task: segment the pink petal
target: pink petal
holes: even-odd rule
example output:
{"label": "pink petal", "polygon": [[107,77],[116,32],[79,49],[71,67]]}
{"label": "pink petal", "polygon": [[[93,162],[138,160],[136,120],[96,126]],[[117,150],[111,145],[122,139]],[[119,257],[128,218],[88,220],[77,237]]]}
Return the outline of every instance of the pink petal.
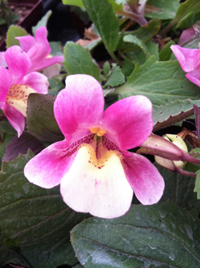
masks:
{"label": "pink petal", "polygon": [[5,59],[7,63],[9,69],[12,74],[13,78],[13,83],[16,83],[20,81],[24,76],[27,72],[31,65],[31,62],[26,53],[18,46],[13,46],[9,48],[8,48],[5,53]]}
{"label": "pink petal", "polygon": [[186,78],[188,79],[193,83],[200,87],[200,66],[198,67],[192,71],[186,74]]}
{"label": "pink petal", "polygon": [[31,47],[35,45],[36,42],[34,37],[29,35],[25,36],[17,37],[15,38],[18,39],[20,43],[20,45],[23,51],[27,53],[31,48]]}
{"label": "pink petal", "polygon": [[0,67],[0,100],[1,102],[5,102],[6,101],[6,97],[9,90],[11,86],[12,82],[12,77],[9,71],[3,67]]}
{"label": "pink petal", "polygon": [[6,64],[5,57],[4,56],[5,52],[0,52],[0,66],[3,67],[7,67],[7,62]]}
{"label": "pink petal", "polygon": [[[46,27],[41,27],[39,28],[38,28],[35,34],[35,38],[36,42],[34,46],[31,47],[27,53],[31,60],[32,66],[31,65],[32,70],[36,70],[36,67],[33,66],[35,66],[39,67],[40,62],[50,54],[51,48],[50,47],[46,35],[47,37],[47,31]],[[41,67],[40,70],[42,69]]]}
{"label": "pink petal", "polygon": [[59,185],[62,178],[69,169],[74,159],[75,155],[70,154],[67,150],[69,144],[65,141],[61,141],[53,144],[48,147],[41,152],[30,160],[25,166],[24,173],[28,180],[32,183],[41,187],[48,189]]}
{"label": "pink petal", "polygon": [[104,113],[103,117],[102,124],[108,131],[105,135],[108,139],[112,140],[117,146],[123,150],[125,150],[136,147],[145,141],[150,134],[152,130],[153,126],[152,113],[152,105],[149,99],[143,96],[134,96],[127,98],[123,99],[110,106]]}
{"label": "pink petal", "polygon": [[159,201],[163,194],[164,188],[164,182],[163,178],[160,174],[156,168],[148,159],[143,156],[127,152],[125,154],[126,159],[125,160],[125,171],[128,181],[133,189],[136,196],[139,201],[144,205],[151,205],[156,203]]}
{"label": "pink petal", "polygon": [[37,72],[31,72],[25,76],[21,82],[21,84],[27,85],[32,88],[37,92],[43,94],[47,94],[48,92],[48,87],[49,85],[48,80],[46,76]]}
{"label": "pink petal", "polygon": [[94,165],[90,162],[91,156],[91,152],[89,146],[82,146],[79,150],[75,159],[68,173],[63,178],[61,181],[61,192],[64,202],[74,210],[78,212],[90,213],[94,216],[106,218],[115,218],[124,215],[129,210],[133,194],[133,190],[132,189],[127,181],[120,159],[114,152],[105,164],[101,169]]}
{"label": "pink petal", "polygon": [[33,71],[37,71],[42,70],[47,67],[57,63],[61,64],[64,60],[64,57],[62,56],[55,56],[48,58],[42,58],[42,56],[39,58],[40,57],[32,59],[34,58],[33,57],[31,58],[32,62],[32,66],[30,67],[29,72]]}
{"label": "pink petal", "polygon": [[13,107],[8,104],[6,104],[4,108],[4,113],[10,123],[17,132],[18,134],[18,136],[19,138],[24,130],[25,126],[25,120],[23,115],[17,110]]}
{"label": "pink petal", "polygon": [[60,128],[67,140],[75,141],[89,134],[90,134],[89,126],[90,127],[98,124],[102,117],[104,105],[104,101],[103,92],[100,84],[92,76],[79,74],[80,75],[71,75],[66,78],[66,88],[59,92],[54,104],[54,114]]}
{"label": "pink petal", "polygon": [[195,68],[199,65],[200,61],[200,51],[199,49],[195,49],[183,48],[178,45],[173,45],[169,48],[171,48],[173,52],[180,64],[183,71],[188,72],[192,71]]}

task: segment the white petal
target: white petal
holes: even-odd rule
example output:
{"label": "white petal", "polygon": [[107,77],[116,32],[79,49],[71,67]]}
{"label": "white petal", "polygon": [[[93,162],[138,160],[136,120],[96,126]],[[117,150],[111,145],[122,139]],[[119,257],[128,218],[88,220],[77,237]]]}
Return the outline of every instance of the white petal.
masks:
{"label": "white petal", "polygon": [[101,165],[95,165],[94,157],[95,153],[91,145],[83,145],[79,150],[70,170],[63,178],[61,181],[61,193],[66,204],[76,211],[79,212],[89,213],[95,216],[105,218],[113,218],[122,216],[129,210],[133,194],[133,191],[126,178],[119,154],[117,151],[109,151],[109,157],[105,157],[105,162],[100,161]]}

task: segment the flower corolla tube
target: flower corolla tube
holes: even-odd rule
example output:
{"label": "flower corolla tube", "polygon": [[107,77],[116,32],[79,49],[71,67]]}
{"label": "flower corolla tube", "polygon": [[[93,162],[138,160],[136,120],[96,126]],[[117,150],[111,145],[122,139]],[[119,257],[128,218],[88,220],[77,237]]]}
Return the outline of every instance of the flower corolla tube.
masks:
{"label": "flower corolla tube", "polygon": [[129,210],[134,192],[140,202],[145,205],[150,205],[158,202],[163,194],[164,186],[164,180],[154,165],[146,157],[133,153],[127,151],[127,150],[141,145],[151,133],[153,127],[152,114],[152,105],[149,99],[143,96],[134,96],[123,99],[112,105],[104,111],[104,100],[103,91],[100,84],[92,77],[88,75],[71,75],[66,78],[66,87],[59,92],[54,104],[54,115],[61,130],[65,137],[65,140],[52,144],[30,160],[25,166],[24,173],[29,181],[43,188],[51,188],[60,184],[60,189],[64,202],[75,211],[80,212],[89,213],[95,216],[105,218],[113,218],[122,216]]}
{"label": "flower corolla tube", "polygon": [[193,83],[200,87],[200,42],[199,44],[199,49],[196,49],[184,48],[178,45],[173,45],[170,47],[180,64],[183,71],[187,73],[186,76],[186,78],[190,80]]}
{"label": "flower corolla tube", "polygon": [[31,61],[25,52],[18,46],[12,46],[6,50],[5,54],[5,58],[8,68],[0,67],[0,109],[2,109],[5,115],[10,123],[18,133],[18,138],[22,133],[25,126],[25,122],[24,117],[26,117],[27,103],[28,96],[32,93],[48,94],[48,81],[47,77],[37,72],[33,72],[27,73],[31,65]]}

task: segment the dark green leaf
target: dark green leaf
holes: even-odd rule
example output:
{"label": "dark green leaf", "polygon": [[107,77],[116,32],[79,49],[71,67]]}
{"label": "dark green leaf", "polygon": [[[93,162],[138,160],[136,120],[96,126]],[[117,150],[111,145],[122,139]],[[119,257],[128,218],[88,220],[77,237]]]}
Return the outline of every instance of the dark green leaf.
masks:
{"label": "dark green leaf", "polygon": [[67,43],[64,48],[64,52],[65,60],[63,64],[69,74],[87,74],[92,76],[98,80],[99,80],[99,75],[100,71],[97,65],[94,63],[88,50],[79,45],[72,42],[67,42]]}
{"label": "dark green leaf", "polygon": [[154,130],[154,131],[163,128],[174,124],[181,121],[194,114],[193,105],[195,104],[200,107],[200,100],[196,100],[192,101],[187,99],[188,100],[177,100],[158,106],[154,106],[153,109]]}
{"label": "dark green leaf", "polygon": [[15,135],[17,134],[16,130],[12,127],[8,121],[2,120],[4,121],[0,121],[0,133],[2,134],[3,132],[7,133],[11,135]]}
{"label": "dark green leaf", "polygon": [[198,194],[194,193],[195,179],[187,176],[184,176],[178,173],[174,173],[171,171],[156,164],[156,166],[159,171],[164,178],[165,182],[165,188],[163,196],[161,199],[161,202],[164,202],[170,199],[173,203],[180,207],[185,208],[188,210],[192,210],[195,208],[199,213],[200,211],[200,200],[197,200],[197,195]]}
{"label": "dark green leaf", "polygon": [[71,233],[72,244],[78,259],[85,268],[109,268],[113,267],[134,268],[148,267],[171,268],[187,268],[194,267],[198,268],[200,265],[200,257],[199,253],[200,247],[200,223],[196,213],[189,212],[176,206],[171,202],[151,206],[133,205],[128,213],[124,216],[120,218],[111,220],[106,220],[94,218],[89,219],[83,222],[74,228]]}
{"label": "dark green leaf", "polygon": [[147,3],[147,5],[145,11],[145,16],[149,18],[155,18],[163,20],[173,19],[175,17],[177,10],[179,6],[179,0],[158,0],[160,1],[154,0],[148,0]]}
{"label": "dark green leaf", "polygon": [[197,176],[195,181],[195,185],[194,192],[197,192],[197,198],[200,199],[200,171],[199,169],[196,173]]}
{"label": "dark green leaf", "polygon": [[105,86],[109,86],[113,87],[123,84],[125,82],[125,78],[123,73],[122,73],[120,68],[119,66],[115,66],[108,80],[105,85]]}
{"label": "dark green leaf", "polygon": [[58,126],[54,116],[53,109],[53,104],[55,100],[55,96],[46,95],[34,93],[35,94],[30,94],[28,98],[27,117],[27,123],[29,132],[39,139],[45,141],[51,141],[53,142],[58,141],[64,139],[64,137]]}
{"label": "dark green leaf", "polygon": [[122,71],[125,76],[125,77],[130,76],[134,69],[134,65],[132,61],[128,58],[127,58],[123,61],[122,66]]}
{"label": "dark green leaf", "polygon": [[155,57],[151,57],[146,63],[141,66],[137,65],[125,84],[121,86],[116,89],[115,94],[120,94],[123,98],[134,95],[145,95],[151,100],[154,105],[159,105],[167,103],[173,100],[174,101],[178,99],[200,99],[200,92],[199,87],[195,85],[185,78],[185,74],[182,70],[178,62],[179,61],[170,61],[156,62]]}
{"label": "dark green leaf", "polygon": [[161,50],[159,54],[160,61],[166,61],[170,60],[172,53],[172,51],[170,47],[171,45],[175,45],[175,42],[173,41],[171,41],[167,43]]}
{"label": "dark green leaf", "polygon": [[126,35],[123,39],[125,42],[129,42],[134,44],[140,47],[143,51],[147,58],[151,57],[150,56],[150,54],[148,50],[148,49],[145,44],[142,40],[133,35],[129,34],[130,35]]}
{"label": "dark green leaf", "polygon": [[189,13],[177,24],[177,28],[183,29],[187,29],[191,27],[193,25],[198,21],[200,20],[200,14],[199,9],[198,11]]}
{"label": "dark green leaf", "polygon": [[[160,28],[160,21],[156,19],[154,19],[150,21],[146,25],[141,27],[137,30],[129,33],[128,35],[132,35],[136,37],[142,41],[144,43],[145,43],[150,40],[151,40],[153,35],[157,34]],[[126,33],[121,33],[120,38],[119,44],[118,45],[118,49],[122,50],[125,54],[126,53],[137,50],[138,48],[138,46],[133,44],[134,43],[128,43],[123,41],[124,37],[128,34]]]}
{"label": "dark green leaf", "polygon": [[99,1],[93,0],[83,0],[83,3],[92,21],[95,25],[98,31],[107,50],[111,53],[116,49],[119,40],[119,36],[118,34],[119,30],[119,26],[118,19],[117,19],[113,10],[112,4],[109,3],[108,0],[103,0]]}
{"label": "dark green leaf", "polygon": [[19,41],[16,39],[14,38],[16,37],[25,36],[29,34],[26,31],[26,30],[19,26],[11,25],[8,30],[7,35],[6,43],[7,47],[8,48],[14,45],[19,45]]}
{"label": "dark green leaf", "polygon": [[[37,268],[54,268],[62,264],[75,265],[77,262],[69,238],[69,232],[74,226],[85,218],[84,214],[74,212],[64,204],[60,195],[58,186],[49,190],[38,187],[28,182],[23,174],[23,170],[26,163],[31,158],[32,154],[22,155],[10,162],[4,162],[0,176],[0,232],[1,236],[0,245],[0,265],[10,262],[16,262],[26,267]],[[12,250],[15,254],[9,255]],[[2,259],[3,256],[7,259]],[[26,265],[26,262],[31,265]],[[21,260],[27,260],[22,262]]]}

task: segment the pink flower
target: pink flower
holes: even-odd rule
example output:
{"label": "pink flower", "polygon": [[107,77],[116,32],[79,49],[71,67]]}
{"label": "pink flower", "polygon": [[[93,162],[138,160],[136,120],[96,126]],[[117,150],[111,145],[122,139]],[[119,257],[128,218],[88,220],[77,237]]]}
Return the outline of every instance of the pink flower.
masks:
{"label": "pink flower", "polygon": [[18,46],[11,46],[5,53],[5,58],[8,68],[0,67],[0,107],[3,111],[10,123],[16,130],[19,137],[23,131],[25,126],[25,122],[24,117],[26,117],[27,99],[29,94],[39,92],[37,93],[48,94],[48,82],[47,78],[43,75],[37,72],[33,72],[26,74],[30,67],[31,63],[30,59],[24,51]]}
{"label": "pink flower", "polygon": [[152,104],[145,96],[134,96],[119,101],[112,105],[104,112],[104,98],[102,89],[100,85],[93,77],[86,75],[72,75],[66,78],[66,88],[59,92],[54,105],[54,114],[59,126],[65,137],[64,141],[54,143],[30,160],[25,167],[24,172],[29,181],[37,185],[48,189],[60,184],[60,189],[64,202],[73,209],[78,212],[90,213],[95,216],[106,218],[112,218],[121,216],[128,211],[132,201],[133,191],[141,203],[145,205],[150,205],[158,202],[163,193],[164,187],[164,182],[162,177],[152,163],[143,156],[129,152],[127,150],[140,145],[147,139],[151,132],[153,126],[152,115]]}
{"label": "pink flower", "polygon": [[26,52],[29,57],[31,61],[31,65],[29,71],[30,72],[35,71],[39,71],[47,67],[56,64],[54,63],[58,63],[60,64],[64,61],[64,57],[62,56],[49,56],[50,52],[51,52],[51,48],[48,42],[47,37],[47,31],[46,27],[41,26],[43,27],[38,28],[35,33],[35,39],[34,37],[29,35],[15,38],[19,40],[21,48]]}
{"label": "pink flower", "polygon": [[[187,72],[186,77],[188,79],[192,82],[200,87],[200,49],[192,49],[188,48],[184,48],[178,45],[173,45],[169,48],[171,48],[173,52],[180,64],[183,71]],[[200,44],[199,43],[199,48],[200,48]]]}

